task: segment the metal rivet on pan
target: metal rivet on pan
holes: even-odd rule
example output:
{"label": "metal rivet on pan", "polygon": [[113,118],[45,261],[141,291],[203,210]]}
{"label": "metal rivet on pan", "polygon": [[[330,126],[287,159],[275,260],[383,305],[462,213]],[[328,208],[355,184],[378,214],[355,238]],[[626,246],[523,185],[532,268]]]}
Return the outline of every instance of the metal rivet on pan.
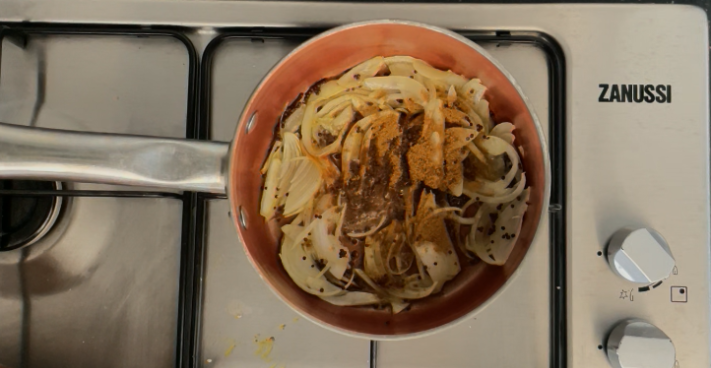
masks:
{"label": "metal rivet on pan", "polygon": [[245,127],[245,132],[248,133],[250,132],[253,127],[256,120],[257,112],[255,111],[250,117]]}
{"label": "metal rivet on pan", "polygon": [[247,229],[247,224],[246,215],[242,207],[240,205],[239,210],[239,214],[238,219],[240,224],[243,229]]}

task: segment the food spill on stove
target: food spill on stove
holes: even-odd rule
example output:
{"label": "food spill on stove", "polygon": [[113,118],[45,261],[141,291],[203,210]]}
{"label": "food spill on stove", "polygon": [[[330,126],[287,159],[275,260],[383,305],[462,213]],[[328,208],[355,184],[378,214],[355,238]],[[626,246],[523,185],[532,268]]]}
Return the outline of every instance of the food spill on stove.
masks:
{"label": "food spill on stove", "polygon": [[299,317],[295,317],[291,320],[294,322],[295,322],[299,321]]}
{"label": "food spill on stove", "polygon": [[284,112],[275,129],[275,138],[261,171],[264,176],[260,212],[265,219],[281,225],[280,258],[285,271],[302,290],[337,306],[389,305],[393,314],[406,311],[412,302],[437,293],[465,267],[481,262],[499,266],[505,264],[519,236],[529,196],[520,147],[515,145],[514,125],[508,122],[496,122],[486,98],[486,87],[476,78],[468,79],[451,71],[439,70],[421,60],[406,56],[374,57],[335,77],[322,80],[296,99]]}
{"label": "food spill on stove", "polygon": [[228,339],[228,346],[224,353],[224,356],[227,357],[231,355],[234,350],[236,346],[236,344],[235,340],[231,339]]}
{"label": "food spill on stove", "polygon": [[239,301],[231,301],[228,305],[226,309],[227,313],[235,319],[241,319],[243,316],[251,311],[251,309]]}
{"label": "food spill on stove", "polygon": [[286,326],[286,324],[281,324],[280,326],[279,324],[279,329],[282,330],[284,330]]}
{"label": "food spill on stove", "polygon": [[254,354],[258,356],[266,362],[271,362],[271,358],[270,355],[272,351],[275,338],[272,336],[260,340],[258,335],[256,335],[254,341],[257,346],[257,348]]}

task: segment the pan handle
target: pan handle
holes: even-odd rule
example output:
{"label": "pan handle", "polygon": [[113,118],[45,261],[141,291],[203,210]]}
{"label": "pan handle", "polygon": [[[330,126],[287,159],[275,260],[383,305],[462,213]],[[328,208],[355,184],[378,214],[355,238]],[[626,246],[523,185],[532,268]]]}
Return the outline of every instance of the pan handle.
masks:
{"label": "pan handle", "polygon": [[92,133],[32,128],[0,123],[0,178],[34,179],[99,183],[138,186],[144,186],[216,193],[226,193],[226,173],[228,165],[229,143]]}

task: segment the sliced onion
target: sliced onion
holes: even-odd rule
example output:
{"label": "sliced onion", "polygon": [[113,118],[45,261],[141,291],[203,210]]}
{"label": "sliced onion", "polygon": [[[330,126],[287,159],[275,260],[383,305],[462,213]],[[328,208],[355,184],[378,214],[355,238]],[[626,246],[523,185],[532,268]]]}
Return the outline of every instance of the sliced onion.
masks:
{"label": "sliced onion", "polygon": [[295,243],[293,244],[297,245],[301,245],[303,242],[311,237],[310,233],[311,233],[313,229],[316,224],[314,222],[310,222],[309,224],[304,226],[301,231],[296,235],[294,239]]}
{"label": "sliced onion", "polygon": [[446,136],[449,137],[447,150],[457,150],[472,142],[471,141],[479,135],[478,131],[474,129],[465,127],[454,127],[446,129]]}
{"label": "sliced onion", "polygon": [[371,293],[354,291],[355,292],[347,292],[341,295],[334,296],[322,297],[320,298],[332,304],[340,306],[359,306],[366,305],[379,304],[383,301],[376,295]]}
{"label": "sliced onion", "polygon": [[[316,279],[326,275],[326,272],[328,272],[330,268],[330,265],[326,264],[319,272],[319,274],[315,277]],[[317,259],[316,257],[313,259]]]}
{"label": "sliced onion", "polygon": [[304,207],[312,198],[321,186],[322,179],[319,168],[315,162],[311,159],[308,159],[299,161],[295,169],[294,174],[289,186],[289,196],[286,198],[284,212],[284,216],[287,217],[297,214],[302,211]]}
{"label": "sliced onion", "polygon": [[449,242],[445,245],[442,244],[436,245],[432,242],[417,242],[413,247],[417,256],[427,268],[426,271],[433,281],[442,285],[447,281],[451,279],[459,273],[460,267],[456,253],[452,244]]}
{"label": "sliced onion", "polygon": [[488,135],[489,136],[484,136],[480,139],[476,139],[475,142],[480,149],[486,153],[493,156],[497,156],[501,155],[506,152],[507,148],[512,146],[509,143],[500,138],[496,136]]}
{"label": "sliced onion", "polygon": [[[338,219],[335,231],[335,236],[339,237],[342,236],[342,226],[345,218],[345,214],[347,209],[347,205],[345,203],[342,208],[339,212],[339,219]],[[340,200],[341,196],[340,198],[339,196],[339,202]]]}
{"label": "sliced onion", "polygon": [[[318,219],[314,221],[315,225],[312,233],[313,245],[318,256],[326,261],[330,268],[329,272],[336,278],[340,280],[343,276],[348,266],[350,259],[350,254],[346,248],[342,246],[338,239],[328,233],[328,226],[325,220]],[[343,257],[339,256],[344,253]]]}
{"label": "sliced onion", "polygon": [[331,80],[324,83],[319,86],[319,92],[315,93],[310,96],[315,102],[326,100],[334,96],[344,93],[348,88],[348,87],[340,85],[337,80]]}
{"label": "sliced onion", "polygon": [[486,163],[486,158],[485,156],[473,142],[472,142],[466,146],[469,150],[480,162],[485,163]]}
{"label": "sliced onion", "polygon": [[333,194],[327,193],[315,199],[315,203],[314,210],[315,214],[320,214],[324,217],[326,217],[329,210],[335,210],[332,204],[333,200]]}
{"label": "sliced onion", "polygon": [[288,132],[284,134],[283,140],[284,150],[283,154],[285,160],[289,160],[296,157],[303,156],[303,152],[301,144],[299,139],[296,134]]}
{"label": "sliced onion", "polygon": [[481,126],[488,133],[488,124],[485,124],[481,117],[476,113],[474,105],[471,101],[459,95],[457,99],[457,104],[460,106],[462,111],[465,112],[471,121],[473,126]]}
{"label": "sliced onion", "polygon": [[445,130],[445,146],[444,144],[445,157],[459,156],[456,166],[448,163],[444,164],[445,171],[445,175],[449,178],[445,188],[452,194],[457,197],[462,194],[464,177],[463,174],[463,167],[461,163],[466,157],[466,154],[462,154],[462,148],[470,144],[472,138],[476,138],[480,132],[473,129],[457,127],[452,127]]}
{"label": "sliced onion", "polygon": [[342,171],[344,174],[344,181],[347,182],[354,173],[351,172],[351,162],[359,163],[360,152],[363,140],[364,132],[360,126],[360,124],[355,124],[348,134],[344,142],[342,152]]}
{"label": "sliced onion", "polygon": [[394,64],[401,63],[411,64],[418,63],[424,63],[422,60],[414,58],[410,56],[398,55],[394,56],[384,58],[384,63],[389,67]]}
{"label": "sliced onion", "polygon": [[338,79],[338,84],[342,86],[357,85],[365,78],[371,77],[377,74],[380,70],[384,68],[385,64],[383,57],[374,57],[352,68],[344,74]]}
{"label": "sliced onion", "polygon": [[272,159],[277,157],[281,159],[282,157],[281,148],[282,144],[281,141],[277,141],[274,145],[263,165],[261,169],[260,168],[260,173],[263,175],[267,173],[267,171]]}
{"label": "sliced onion", "polygon": [[[443,104],[441,100],[433,96],[432,95],[430,99],[425,108],[425,124],[424,131],[429,132],[436,132],[440,135],[443,143],[444,137],[444,128],[445,120],[443,110]],[[440,163],[442,158],[439,158]]]}
{"label": "sliced onion", "polygon": [[312,198],[307,203],[304,207],[302,211],[297,215],[297,218],[301,217],[302,221],[302,225],[305,226],[309,226],[312,222],[314,218],[313,212],[314,208],[314,199]]}
{"label": "sliced onion", "polygon": [[458,207],[451,206],[447,207],[440,207],[432,211],[427,217],[427,218],[431,216],[436,216],[442,213],[451,212],[462,212],[463,210]]}
{"label": "sliced onion", "polygon": [[351,275],[349,279],[343,288],[346,289],[347,289],[352,285],[354,285],[353,280],[354,282],[355,276],[355,272],[351,272]]}
{"label": "sliced onion", "polygon": [[355,110],[365,117],[379,112],[379,110],[391,110],[391,108],[385,101],[377,100],[372,99],[367,96],[363,96],[362,98],[356,99],[355,98],[353,102]]}
{"label": "sliced onion", "polygon": [[283,133],[283,142],[282,163],[278,178],[278,186],[279,188],[278,193],[279,197],[286,197],[286,195],[289,191],[293,176],[298,166],[298,159],[304,157],[302,147],[299,139],[294,133]]}
{"label": "sliced onion", "polygon": [[522,169],[520,166],[520,159],[515,148],[513,146],[509,146],[506,151],[511,163],[511,167],[502,180],[497,182],[498,186],[495,188],[495,192],[498,193],[508,188],[512,181],[516,178],[522,173]]}
{"label": "sliced onion", "polygon": [[434,292],[436,288],[441,287],[437,281],[426,287],[406,287],[401,289],[397,289],[393,288],[387,290],[388,294],[397,297],[397,298],[413,300],[414,299],[420,299],[428,296]]}
{"label": "sliced onion", "polygon": [[[356,86],[349,87],[351,88],[339,86],[340,90],[335,93],[331,94],[327,96],[321,96],[321,94],[315,95],[317,94],[312,95],[314,99],[308,101],[321,112],[325,105],[330,102],[337,99],[339,100],[336,105],[344,101],[353,100],[359,98],[365,97],[367,98],[371,92],[370,90]],[[345,95],[348,98],[344,98]]]}
{"label": "sliced onion", "polygon": [[449,86],[461,87],[468,81],[463,77],[450,71],[443,71],[421,62],[419,63],[414,63],[413,65],[418,74],[435,82],[439,84],[442,84],[448,87]]}
{"label": "sliced onion", "polygon": [[335,135],[342,135],[345,129],[348,125],[353,119],[354,113],[352,105],[348,104],[335,117],[326,127],[329,131]]}
{"label": "sliced onion", "polygon": [[352,94],[345,94],[331,100],[325,104],[315,113],[315,117],[319,118],[324,117],[329,115],[332,117],[341,112],[345,107],[353,104],[355,99],[358,99],[362,97]]}
{"label": "sliced onion", "polygon": [[[397,243],[390,246],[388,252],[387,256],[385,258],[385,264],[388,274],[397,276],[402,275],[409,270],[414,262],[411,259],[407,266],[408,267],[402,267],[401,263],[402,261],[399,254],[402,247],[402,243]],[[394,259],[396,264],[397,270],[392,270],[391,259]],[[397,249],[397,255],[393,256],[394,250]]]}
{"label": "sliced onion", "polygon": [[514,136],[512,133],[515,128],[512,123],[504,122],[506,123],[501,123],[494,126],[490,132],[490,135],[497,136],[505,141],[510,144],[513,144],[514,140]]}
{"label": "sliced onion", "polygon": [[481,185],[477,192],[489,196],[500,196],[511,191],[507,188],[522,170],[519,167],[520,159],[516,151],[513,146],[509,145],[506,149],[506,152],[511,162],[511,166],[509,170],[505,175],[502,180],[498,180],[493,182],[483,181],[477,182]]}
{"label": "sliced onion", "polygon": [[[424,264],[422,262],[419,257],[415,256],[416,265],[418,270],[418,275],[419,275],[421,279],[423,279],[427,277],[427,275],[424,268]],[[408,243],[414,254],[414,245],[413,245],[409,243]]]}
{"label": "sliced onion", "polygon": [[489,196],[476,192],[471,191],[465,188],[464,190],[464,194],[470,197],[474,196],[474,197],[478,198],[481,202],[493,204],[505,203],[510,201],[519,196],[524,189],[526,184],[526,177],[524,172],[521,176],[521,178],[514,188],[509,189],[506,193],[498,196]]}
{"label": "sliced onion", "polygon": [[365,272],[371,279],[378,280],[386,276],[387,272],[385,261],[382,256],[382,251],[380,241],[375,241],[370,238],[366,238],[366,245],[363,249],[364,253],[363,263]]}
{"label": "sliced onion", "polygon": [[478,102],[474,104],[474,110],[481,120],[487,132],[489,132],[492,128],[490,117],[489,104],[487,100],[481,98]]}
{"label": "sliced onion", "polygon": [[415,69],[415,64],[426,66],[430,65],[419,59],[413,58],[409,56],[393,56],[383,59],[391,72],[391,75],[398,76],[402,76],[415,79],[422,83],[427,79],[420,76]]}
{"label": "sliced onion", "polygon": [[387,65],[390,71],[392,76],[398,76],[409,77],[415,74],[415,70],[412,64],[404,62],[394,63]]}
{"label": "sliced onion", "polygon": [[262,195],[260,213],[265,219],[270,219],[275,213],[278,201],[277,189],[278,181],[278,173],[280,172],[281,164],[281,160],[278,158],[274,158],[271,162],[266,176],[264,188]]}
{"label": "sliced onion", "polygon": [[[350,166],[351,162],[355,162],[359,163],[360,154],[363,148],[364,136],[374,121],[378,119],[386,118],[392,115],[398,115],[397,112],[390,110],[385,110],[365,117],[354,124],[348,133],[343,144],[342,155],[342,171],[344,174],[344,181],[347,181],[353,173],[350,172]],[[368,145],[371,142],[366,141]]]}
{"label": "sliced onion", "polygon": [[298,238],[298,237],[304,229],[304,227],[297,224],[296,218],[291,224],[287,224],[281,227],[282,232],[287,238],[290,242],[297,243],[303,240]]}
{"label": "sliced onion", "polygon": [[393,314],[397,314],[401,312],[407,308],[410,304],[400,299],[396,298],[391,298],[390,302],[392,309]]}
{"label": "sliced onion", "polygon": [[[485,262],[494,265],[501,265],[505,264],[519,236],[530,193],[528,189],[521,193],[521,200],[517,198],[504,204],[501,211],[496,218],[496,222],[492,224],[487,215],[482,217],[488,221],[484,224],[486,229],[492,228],[496,230],[490,233],[486,230],[479,232],[473,227],[470,235],[467,241],[467,248],[473,252]],[[492,211],[497,211],[492,207],[486,207]]]}
{"label": "sliced onion", "polygon": [[387,95],[395,92],[385,90],[383,89],[375,89],[367,95],[369,96],[367,97],[378,103],[379,108],[380,106]]}
{"label": "sliced onion", "polygon": [[368,167],[367,164],[371,145],[375,144],[373,127],[371,126],[364,134],[359,154],[360,164],[359,174],[361,178],[364,176],[365,172]]}
{"label": "sliced onion", "polygon": [[342,142],[347,132],[347,125],[353,120],[354,112],[352,108],[348,106],[335,118],[331,124],[335,131],[336,131],[337,137],[335,141],[318,151],[318,156],[326,156],[337,152],[341,147]]}
{"label": "sliced onion", "polygon": [[487,203],[482,203],[475,214],[471,219],[472,232],[474,230],[478,227],[482,217],[484,214],[489,212],[490,205],[486,204]]}
{"label": "sliced onion", "polygon": [[322,181],[327,187],[331,187],[337,180],[340,180],[341,172],[337,164],[333,161],[327,157],[319,157],[314,159],[321,173],[321,177]]}
{"label": "sliced onion", "polygon": [[350,109],[352,118],[352,104],[349,102],[344,102],[343,104],[337,107],[325,116],[317,118],[314,123],[315,128],[312,132],[312,137],[315,143],[319,144],[319,133],[327,132],[337,137],[341,131],[346,125],[350,121],[344,117],[342,113],[348,109]]}
{"label": "sliced onion", "polygon": [[328,234],[333,234],[336,228],[338,222],[341,216],[340,212],[336,206],[334,206],[321,213],[323,214],[318,217],[321,219],[327,224],[327,230]]}
{"label": "sliced onion", "polygon": [[314,154],[315,148],[314,150],[313,140],[312,136],[314,127],[314,116],[316,107],[316,103],[310,102],[306,104],[305,109],[304,116],[302,120],[300,134],[301,132],[301,140],[304,148],[309,154]]}
{"label": "sliced onion", "polygon": [[383,289],[379,286],[361,269],[356,268],[354,271],[364,282],[369,285],[372,289],[381,294],[385,293]]}
{"label": "sliced onion", "polygon": [[298,108],[291,113],[284,121],[283,127],[280,131],[281,135],[286,132],[295,133],[300,126],[303,120],[304,114],[306,109],[306,105],[302,103]]}
{"label": "sliced onion", "polygon": [[479,220],[476,216],[467,218],[468,217],[464,217],[454,214],[450,214],[450,218],[459,223],[459,224],[466,225],[474,226],[478,224]]}
{"label": "sliced onion", "polygon": [[464,245],[465,249],[474,252],[475,238],[478,232],[482,232],[485,230],[479,226],[479,225],[484,214],[489,214],[491,211],[491,206],[483,202],[473,217],[467,222],[471,222],[470,234],[467,237]]}
{"label": "sliced onion", "polygon": [[456,90],[454,86],[455,85],[451,85],[448,91],[447,98],[447,106],[452,106],[456,100],[457,98]]}
{"label": "sliced onion", "polygon": [[375,77],[369,78],[364,81],[364,85],[369,88],[374,89],[396,90],[408,98],[412,99],[417,103],[423,105],[428,101],[428,92],[424,85],[411,78],[399,76],[386,76],[384,77]]}
{"label": "sliced onion", "polygon": [[487,89],[481,82],[479,79],[473,78],[461,87],[460,92],[464,95],[471,99],[471,101],[475,104],[482,100],[483,96]]}
{"label": "sliced onion", "polygon": [[388,103],[392,106],[402,106],[406,97],[401,93],[391,93],[387,95],[387,99]]}
{"label": "sliced onion", "polygon": [[345,293],[345,291],[327,281],[321,274],[312,257],[297,243],[295,247],[291,244],[283,244],[279,256],[286,271],[294,282],[303,290],[314,295],[336,295]]}

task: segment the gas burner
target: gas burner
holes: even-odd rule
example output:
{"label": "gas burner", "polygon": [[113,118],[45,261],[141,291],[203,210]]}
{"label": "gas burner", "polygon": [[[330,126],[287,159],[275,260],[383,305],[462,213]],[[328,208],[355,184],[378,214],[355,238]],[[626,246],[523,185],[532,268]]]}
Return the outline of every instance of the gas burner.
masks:
{"label": "gas burner", "polygon": [[[13,250],[33,244],[49,232],[59,216],[63,201],[62,197],[44,196],[27,196],[9,195],[0,197],[0,252]],[[59,182],[16,180],[0,180],[0,190],[34,191],[61,190],[63,185]]]}

